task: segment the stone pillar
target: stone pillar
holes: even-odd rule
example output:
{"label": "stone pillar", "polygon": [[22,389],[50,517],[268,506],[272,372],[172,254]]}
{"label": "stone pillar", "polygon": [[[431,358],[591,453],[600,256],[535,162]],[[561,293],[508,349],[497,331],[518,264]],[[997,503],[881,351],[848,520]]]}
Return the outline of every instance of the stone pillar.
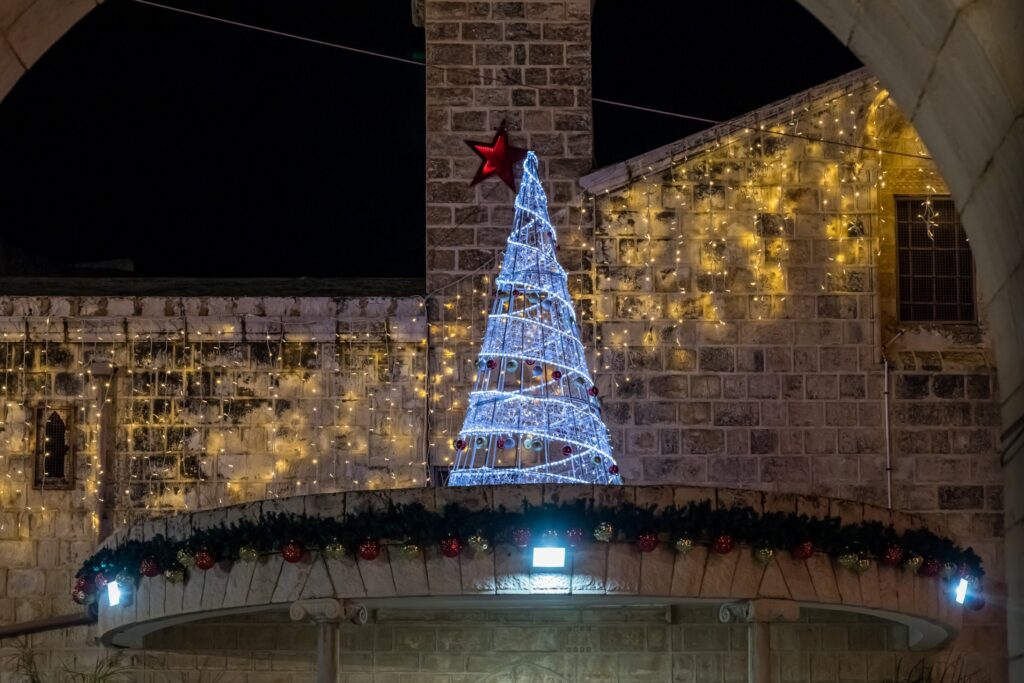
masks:
{"label": "stone pillar", "polygon": [[774,683],[778,680],[774,668],[774,657],[771,650],[770,623],[780,621],[793,621],[799,618],[799,606],[795,602],[783,600],[759,599],[743,603],[723,604],[720,609],[719,616],[721,622],[735,621],[748,623],[748,682],[753,683]]}
{"label": "stone pillar", "polygon": [[101,480],[99,520],[99,541],[105,540],[116,527],[117,471],[116,434],[117,426],[116,407],[118,403],[118,377],[115,369],[110,363],[98,362],[91,364],[90,372],[97,382],[110,385],[106,392],[106,401],[100,406],[99,429],[97,453],[102,470]]}
{"label": "stone pillar", "polygon": [[[448,397],[464,397],[470,388],[475,352],[469,342],[482,338],[485,300],[471,291],[490,291],[483,278],[497,273],[495,258],[506,242],[514,212],[512,192],[495,178],[469,187],[480,161],[463,140],[491,141],[496,128],[505,120],[512,144],[534,150],[539,155],[541,176],[549,201],[549,210],[560,240],[559,260],[570,274],[570,286],[577,297],[592,292],[590,255],[582,246],[591,240],[591,231],[581,218],[577,179],[592,168],[591,59],[591,0],[486,0],[474,1],[427,0],[413,6],[425,28],[427,96],[426,243],[428,292],[438,292],[430,301],[432,371],[444,375],[445,396],[432,400],[431,459],[450,454],[451,430],[458,430],[465,404],[448,406]],[[442,368],[442,343],[446,353]]]}
{"label": "stone pillar", "polygon": [[341,620],[352,620],[364,625],[367,621],[367,612],[365,607],[354,605],[329,598],[319,598],[297,601],[289,607],[289,615],[293,621],[311,620],[317,627],[316,683],[338,683],[340,674],[339,659],[339,625]]}

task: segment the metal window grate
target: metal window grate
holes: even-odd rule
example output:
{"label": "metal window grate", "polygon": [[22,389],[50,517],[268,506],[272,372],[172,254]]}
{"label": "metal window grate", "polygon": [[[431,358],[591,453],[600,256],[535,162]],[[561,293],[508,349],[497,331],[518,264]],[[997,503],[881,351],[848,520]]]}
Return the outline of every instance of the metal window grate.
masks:
{"label": "metal window grate", "polygon": [[35,467],[35,484],[36,488],[67,489],[73,487],[74,475],[74,431],[73,426],[74,412],[70,406],[58,407],[40,406],[36,412]]}
{"label": "metal window grate", "polygon": [[[952,200],[948,198],[920,197],[898,197],[896,201],[897,225],[897,260],[900,320],[910,322],[972,322],[976,320],[973,261],[968,242]],[[927,202],[930,202],[931,216],[926,219]]]}

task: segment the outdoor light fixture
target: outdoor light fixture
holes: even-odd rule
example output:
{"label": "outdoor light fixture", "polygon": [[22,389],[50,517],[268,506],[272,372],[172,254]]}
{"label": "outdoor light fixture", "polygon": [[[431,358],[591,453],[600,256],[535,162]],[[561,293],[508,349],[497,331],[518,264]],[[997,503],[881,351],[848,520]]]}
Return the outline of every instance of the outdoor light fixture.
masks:
{"label": "outdoor light fixture", "polygon": [[114,580],[112,580],[107,583],[107,589],[109,604],[111,607],[116,606],[120,603],[122,594],[121,588],[118,582]]}
{"label": "outdoor light fixture", "polygon": [[565,567],[566,551],[565,547],[535,547],[533,550],[533,557],[532,564],[534,568],[556,569]]}
{"label": "outdoor light fixture", "polygon": [[957,603],[964,604],[966,598],[968,586],[969,585],[967,579],[961,578],[955,590],[955,599]]}

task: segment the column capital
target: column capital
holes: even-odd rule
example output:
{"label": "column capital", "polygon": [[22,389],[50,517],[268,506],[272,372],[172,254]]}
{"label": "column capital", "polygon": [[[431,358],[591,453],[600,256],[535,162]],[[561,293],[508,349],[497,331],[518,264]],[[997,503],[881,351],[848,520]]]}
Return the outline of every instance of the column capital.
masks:
{"label": "column capital", "polygon": [[347,601],[341,601],[331,598],[315,598],[293,602],[289,608],[289,614],[292,620],[296,621],[309,620],[317,623],[332,622],[336,623],[344,620],[348,620],[364,626],[368,620],[368,612],[365,606]]}
{"label": "column capital", "polygon": [[795,602],[790,600],[772,599],[756,599],[747,601],[722,604],[719,610],[719,620],[724,623],[732,621],[754,623],[765,623],[783,621],[794,621],[800,618],[800,606]]}

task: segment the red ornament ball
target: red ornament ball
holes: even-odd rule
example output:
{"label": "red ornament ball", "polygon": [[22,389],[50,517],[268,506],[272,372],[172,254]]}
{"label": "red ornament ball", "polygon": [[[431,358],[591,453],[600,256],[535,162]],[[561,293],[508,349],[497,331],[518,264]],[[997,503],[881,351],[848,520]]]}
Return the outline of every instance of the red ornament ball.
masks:
{"label": "red ornament ball", "polygon": [[207,549],[204,548],[197,551],[194,555],[195,566],[200,569],[204,570],[208,570],[214,566],[216,562],[214,554]]}
{"label": "red ornament ball", "polygon": [[94,584],[97,589],[102,590],[106,586],[108,582],[108,578],[102,573],[98,573],[93,577]]}
{"label": "red ornament ball", "polygon": [[462,438],[455,440],[454,444],[455,450],[462,450],[466,448],[466,443]]}
{"label": "red ornament ball", "polygon": [[941,565],[937,559],[931,558],[927,558],[922,563],[918,571],[918,575],[925,577],[933,577],[937,576],[941,568]]}
{"label": "red ornament ball", "polygon": [[532,532],[527,528],[515,528],[512,533],[512,537],[514,545],[519,548],[525,548],[529,546],[532,538]]}
{"label": "red ornament ball", "polygon": [[493,359],[487,359],[486,364],[487,368],[491,369],[495,367],[496,363]]}
{"label": "red ornament ball", "polygon": [[714,538],[712,545],[713,551],[720,554],[727,554],[734,548],[734,541],[733,537],[727,534],[720,534]]}
{"label": "red ornament ball", "polygon": [[444,539],[440,541],[440,548],[441,552],[445,557],[454,558],[460,554],[462,549],[462,541],[457,537],[452,536]]}
{"label": "red ornament ball", "polygon": [[517,297],[521,294],[520,293],[519,291],[514,289],[513,291],[512,289],[512,296]]}
{"label": "red ornament ball", "polygon": [[562,448],[562,454],[566,456],[567,456],[571,455],[572,451],[572,447],[568,445],[567,445]]}
{"label": "red ornament ball", "polygon": [[584,532],[582,528],[576,527],[568,529],[565,533],[566,540],[569,547],[574,548],[578,547],[582,542],[584,538]]}
{"label": "red ornament ball", "polygon": [[557,380],[561,379],[562,375],[561,371],[557,370],[554,370],[551,375],[554,380]]}
{"label": "red ornament ball", "polygon": [[304,553],[304,549],[302,545],[295,541],[290,541],[282,547],[281,553],[284,560],[289,563],[294,563],[299,562],[302,558]]}
{"label": "red ornament ball", "polygon": [[649,532],[645,532],[638,535],[637,542],[637,547],[639,551],[645,553],[651,552],[658,546],[658,539],[656,534]]}
{"label": "red ornament ball", "polygon": [[379,556],[381,548],[379,540],[375,539],[368,539],[361,542],[358,547],[358,553],[361,558],[368,561],[373,560]]}
{"label": "red ornament ball", "polygon": [[158,562],[155,557],[150,556],[143,559],[140,565],[140,573],[144,576],[152,578],[160,574],[161,570]]}
{"label": "red ornament ball", "polygon": [[526,365],[531,366],[533,366],[534,365],[536,361],[532,359],[529,359],[525,361]]}
{"label": "red ornament ball", "polygon": [[592,396],[596,396],[600,393],[599,392],[598,388],[595,386],[591,386],[588,391],[588,393]]}
{"label": "red ornament ball", "polygon": [[86,595],[90,594],[95,591],[95,585],[88,579],[85,577],[79,576],[75,578],[73,586],[74,590],[82,591]]}
{"label": "red ornament ball", "polygon": [[810,541],[805,541],[798,544],[791,549],[791,556],[796,559],[807,560],[814,554],[814,544]]}
{"label": "red ornament ball", "polygon": [[619,468],[618,466],[613,464],[608,468],[608,472],[612,475],[617,475],[619,472]]}
{"label": "red ornament ball", "polygon": [[885,549],[880,559],[883,565],[890,566],[899,566],[903,560],[905,553],[904,549],[897,544],[890,544]]}

